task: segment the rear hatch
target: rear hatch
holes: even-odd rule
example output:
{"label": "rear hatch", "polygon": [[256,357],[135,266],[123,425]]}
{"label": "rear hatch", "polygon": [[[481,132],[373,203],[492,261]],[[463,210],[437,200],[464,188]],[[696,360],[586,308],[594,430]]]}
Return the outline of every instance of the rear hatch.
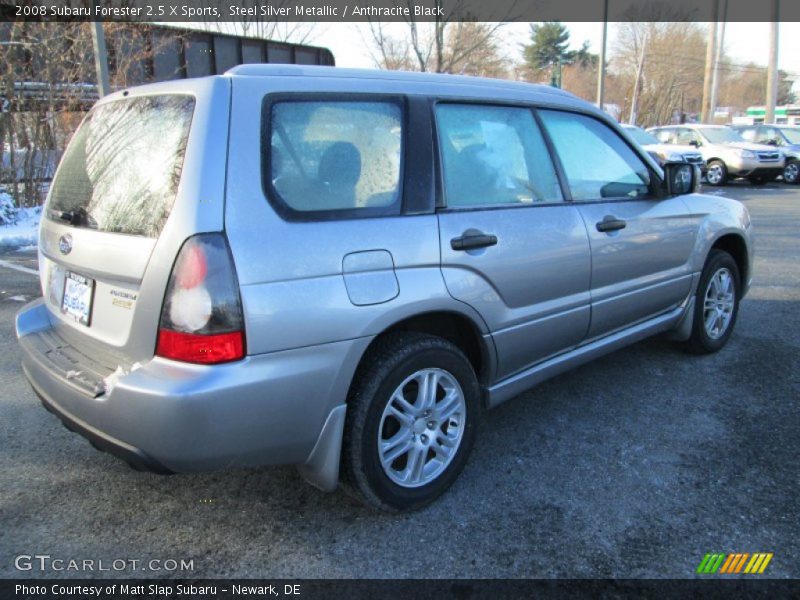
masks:
{"label": "rear hatch", "polygon": [[39,267],[43,294],[57,342],[111,370],[153,357],[161,308],[168,276],[182,242],[195,233],[222,230],[225,159],[230,88],[225,78],[218,77],[145,86],[109,96],[93,108],[74,135],[62,159],[49,193],[40,230]]}

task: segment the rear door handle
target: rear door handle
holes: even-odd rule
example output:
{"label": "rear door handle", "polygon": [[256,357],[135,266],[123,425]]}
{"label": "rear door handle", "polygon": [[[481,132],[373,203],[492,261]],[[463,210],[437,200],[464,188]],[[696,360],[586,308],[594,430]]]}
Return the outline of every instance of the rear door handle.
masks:
{"label": "rear door handle", "polygon": [[625,220],[619,219],[613,216],[609,215],[604,217],[602,221],[596,223],[596,229],[600,232],[611,232],[620,230],[625,228],[627,224]]}
{"label": "rear door handle", "polygon": [[450,243],[452,249],[457,251],[474,249],[487,247],[496,245],[498,241],[496,235],[485,234],[481,232],[474,232],[470,231],[459,237],[453,238]]}

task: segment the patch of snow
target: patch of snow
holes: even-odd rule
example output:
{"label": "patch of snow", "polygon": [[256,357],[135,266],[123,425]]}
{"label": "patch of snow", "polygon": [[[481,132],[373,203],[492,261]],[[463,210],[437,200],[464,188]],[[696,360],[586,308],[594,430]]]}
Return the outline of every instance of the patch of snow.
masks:
{"label": "patch of snow", "polygon": [[24,295],[14,295],[16,296],[11,296],[7,298],[7,300],[19,302],[23,302],[23,303],[27,301],[27,297]]}
{"label": "patch of snow", "polygon": [[[14,220],[6,225],[0,225],[0,250],[5,250],[23,248],[27,251],[35,249],[38,241],[39,222],[41,217],[42,207],[37,207],[25,208],[16,210]],[[4,193],[0,192],[0,202]]]}

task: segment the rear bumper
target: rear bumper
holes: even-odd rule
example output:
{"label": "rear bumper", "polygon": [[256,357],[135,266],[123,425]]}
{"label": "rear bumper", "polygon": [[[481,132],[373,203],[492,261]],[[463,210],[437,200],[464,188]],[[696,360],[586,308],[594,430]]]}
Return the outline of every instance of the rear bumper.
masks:
{"label": "rear bumper", "polygon": [[143,451],[111,437],[87,424],[64,410],[43,395],[39,390],[23,364],[23,370],[45,409],[54,414],[59,418],[67,429],[84,437],[97,449],[110,454],[124,461],[135,470],[146,471],[161,474],[172,474],[173,472],[162,465]]}
{"label": "rear bumper", "polygon": [[16,318],[24,372],[42,402],[71,429],[89,439],[96,446],[129,462],[133,467],[160,472],[189,472],[277,464],[306,464],[332,411],[344,404],[349,384],[361,355],[371,339],[365,338],[249,357],[239,362],[213,366],[193,365],[157,358],[137,368],[124,368],[103,380],[104,392],[95,395],[68,381],[42,350],[41,336],[54,335],[48,324],[47,310],[40,300],[25,306]]}

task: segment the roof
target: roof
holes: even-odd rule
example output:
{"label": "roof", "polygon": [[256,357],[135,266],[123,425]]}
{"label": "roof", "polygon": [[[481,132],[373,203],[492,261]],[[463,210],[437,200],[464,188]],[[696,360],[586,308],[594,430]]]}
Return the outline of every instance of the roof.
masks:
{"label": "roof", "polygon": [[416,83],[438,83],[450,85],[479,85],[507,91],[548,93],[561,97],[575,98],[572,94],[547,85],[488,78],[447,74],[368,69],[361,69],[304,65],[246,64],[234,67],[225,72],[225,76],[238,77],[285,77],[290,76],[305,77],[363,79]]}

